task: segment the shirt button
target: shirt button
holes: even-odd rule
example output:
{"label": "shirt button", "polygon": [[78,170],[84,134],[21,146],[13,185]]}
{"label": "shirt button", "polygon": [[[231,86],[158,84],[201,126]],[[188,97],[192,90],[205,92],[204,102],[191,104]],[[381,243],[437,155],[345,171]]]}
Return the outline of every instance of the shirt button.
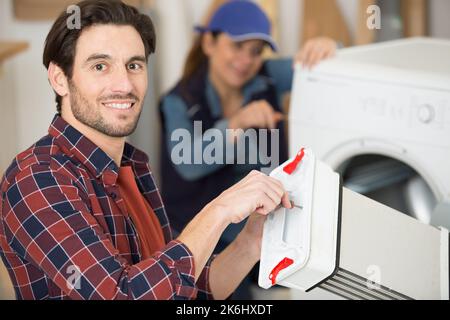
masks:
{"label": "shirt button", "polygon": [[110,196],[111,196],[113,200],[114,198],[114,201],[117,197],[117,194],[115,192],[111,192]]}

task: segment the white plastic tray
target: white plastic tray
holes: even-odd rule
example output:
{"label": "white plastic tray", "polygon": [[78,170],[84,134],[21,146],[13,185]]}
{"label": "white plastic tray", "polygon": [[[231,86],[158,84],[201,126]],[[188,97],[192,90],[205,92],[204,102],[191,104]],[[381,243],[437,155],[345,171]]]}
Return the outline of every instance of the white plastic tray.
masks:
{"label": "white plastic tray", "polygon": [[285,166],[294,161],[294,158],[289,160],[271,172],[270,176],[274,177],[281,181],[289,195],[290,200],[294,203],[295,207],[291,209],[287,209],[282,207],[276,210],[269,215],[265,223],[261,256],[261,261],[267,261],[270,263],[260,263],[260,286],[264,288],[268,288],[281,279],[285,278],[306,264],[310,253],[311,230],[312,197],[314,182],[315,157],[309,149],[304,149],[304,155],[294,171],[290,175],[283,170]]}

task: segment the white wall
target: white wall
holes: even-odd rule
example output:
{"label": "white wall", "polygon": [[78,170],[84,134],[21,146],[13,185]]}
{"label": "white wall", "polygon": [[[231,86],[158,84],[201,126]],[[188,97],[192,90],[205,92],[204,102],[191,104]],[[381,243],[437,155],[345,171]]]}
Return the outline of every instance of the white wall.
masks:
{"label": "white wall", "polygon": [[168,90],[179,80],[185,59],[195,34],[193,27],[199,23],[211,0],[156,0],[154,11],[155,23],[157,31],[157,44],[158,78],[157,82],[158,88],[162,93]]}
{"label": "white wall", "polygon": [[[26,52],[14,57],[6,63],[4,73],[1,80],[2,90],[7,92],[0,100],[1,105],[0,110],[10,107],[11,109],[8,116],[15,125],[15,132],[11,132],[11,136],[15,133],[18,150],[25,149],[40,137],[46,134],[49,122],[55,112],[54,96],[47,81],[46,71],[42,63],[42,54],[45,37],[51,26],[51,22],[21,22],[13,19],[12,6],[12,0],[1,0],[0,5],[0,19],[1,23],[0,34],[1,39],[25,40],[29,42],[30,47]],[[3,134],[0,140],[3,146],[7,142]],[[13,107],[7,105],[13,102]],[[17,121],[13,122],[15,117]]]}
{"label": "white wall", "polygon": [[15,125],[16,121],[13,83],[11,80],[14,75],[14,70],[12,64],[9,62],[5,62],[0,71],[0,146],[0,176],[3,170],[5,170],[17,151],[17,138],[16,140],[17,132]]}
{"label": "white wall", "polygon": [[429,23],[430,31],[431,36],[441,38],[450,38],[450,18],[449,20],[450,12],[450,1],[446,0],[430,0],[430,14],[431,18]]}
{"label": "white wall", "polygon": [[302,23],[301,23],[303,11],[303,0],[279,0],[278,11],[279,9],[279,43],[278,43],[280,52],[279,53],[280,56],[294,56],[299,48],[301,38],[302,30]]}

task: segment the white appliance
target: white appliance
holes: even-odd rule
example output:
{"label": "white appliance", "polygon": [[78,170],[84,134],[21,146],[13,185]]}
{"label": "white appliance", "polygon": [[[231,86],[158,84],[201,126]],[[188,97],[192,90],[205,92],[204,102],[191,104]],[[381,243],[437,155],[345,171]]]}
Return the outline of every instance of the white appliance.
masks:
{"label": "white appliance", "polygon": [[296,289],[297,292],[307,292],[317,287],[348,299],[449,299],[449,232],[444,228],[438,228],[426,224],[341,186],[339,175],[327,165],[317,159],[310,149],[303,149],[296,156],[274,170],[270,175],[280,180],[296,206],[291,209],[279,208],[269,215],[264,226],[258,285],[267,289],[276,284]]}
{"label": "white appliance", "polygon": [[298,65],[294,80],[289,119],[289,144],[291,154],[303,146],[312,148],[317,158],[322,160],[343,176],[345,186],[432,225],[450,227],[450,41],[425,38],[412,38],[339,50],[335,58],[325,61],[312,70],[306,70]]}

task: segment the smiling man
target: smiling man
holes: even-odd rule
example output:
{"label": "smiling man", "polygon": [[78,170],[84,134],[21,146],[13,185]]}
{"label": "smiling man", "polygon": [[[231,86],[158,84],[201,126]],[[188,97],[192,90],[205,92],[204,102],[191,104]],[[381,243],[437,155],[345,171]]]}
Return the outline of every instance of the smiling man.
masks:
{"label": "smiling man", "polygon": [[[9,272],[18,299],[181,299],[210,298],[223,299],[229,296],[259,259],[263,223],[266,215],[280,204],[290,208],[291,204],[280,182],[255,171],[211,202],[197,214],[177,239],[173,239],[160,195],[153,179],[146,155],[126,142],[126,137],[134,131],[141,113],[147,86],[147,60],[155,48],[155,35],[151,19],[119,1],[100,0],[79,2],[81,29],[71,29],[66,26],[70,14],[62,13],[49,32],[44,49],[44,64],[48,71],[48,79],[56,95],[57,113],[50,125],[48,134],[16,157],[5,173],[1,183],[0,232],[0,254]],[[246,226],[234,242],[219,255],[211,257],[211,253],[224,229],[231,223],[238,223],[251,214]]]}

